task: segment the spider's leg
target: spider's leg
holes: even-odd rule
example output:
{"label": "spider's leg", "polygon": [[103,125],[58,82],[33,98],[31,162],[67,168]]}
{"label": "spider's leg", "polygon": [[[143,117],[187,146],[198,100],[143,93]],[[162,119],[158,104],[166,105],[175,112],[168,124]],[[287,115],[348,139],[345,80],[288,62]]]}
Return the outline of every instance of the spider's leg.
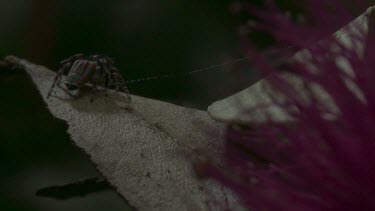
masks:
{"label": "spider's leg", "polygon": [[[104,86],[106,89],[110,88],[111,84],[113,81],[112,75],[111,72],[105,64],[101,64],[101,69],[102,77],[105,78],[104,85]],[[108,96],[108,94],[106,91],[105,95]]]}
{"label": "spider's leg", "polygon": [[108,90],[109,84],[111,80],[111,74],[108,73],[104,71],[102,71],[102,77],[106,79],[104,79],[104,84],[102,85],[106,88],[105,95],[107,98],[108,96]]}
{"label": "spider's leg", "polygon": [[47,95],[47,99],[49,99],[50,95],[51,95],[53,90],[56,85],[57,82],[60,77],[61,77],[59,73],[58,72],[54,78],[53,84],[52,85],[49,90]]}
{"label": "spider's leg", "polygon": [[97,93],[97,85],[95,83],[91,85],[93,85],[92,89],[91,87],[90,99],[90,103],[92,103],[94,101],[96,93]]}
{"label": "spider's leg", "polygon": [[[62,89],[61,86],[62,88],[61,83],[62,75],[59,75],[58,79],[57,80],[55,85],[58,84],[56,85]],[[56,94],[56,89],[54,89],[54,94]],[[52,90],[51,91],[52,93]]]}
{"label": "spider's leg", "polygon": [[72,98],[76,97],[70,93],[69,90],[68,91],[65,87],[64,88],[61,84],[60,82],[57,86],[62,90],[68,95]]}
{"label": "spider's leg", "polygon": [[97,68],[98,73],[99,72],[98,74],[100,75],[99,77],[103,80],[101,85],[105,87],[106,88],[108,88],[110,84],[109,84],[111,80],[110,76],[110,72],[106,67],[104,64],[100,63],[99,64]]}
{"label": "spider's leg", "polygon": [[70,68],[72,64],[71,63],[67,63],[57,72],[52,85],[47,95],[47,99],[49,98],[53,90],[56,85],[56,84],[60,84],[61,78],[61,77],[64,73],[66,71]]}
{"label": "spider's leg", "polygon": [[106,58],[108,62],[112,65],[114,64],[114,60],[112,58],[108,57]]}
{"label": "spider's leg", "polygon": [[71,96],[72,96],[70,92],[60,85],[61,80],[61,76],[66,72],[69,71],[72,66],[73,66],[74,62],[84,57],[84,55],[82,54],[76,54],[60,62],[61,66],[62,66],[57,73],[57,74],[54,79],[54,81],[48,93],[47,98],[47,100],[50,96],[55,86],[58,84],[58,87]]}
{"label": "spider's leg", "polygon": [[76,54],[60,62],[60,64],[65,65],[67,63],[75,63],[73,62],[79,59],[81,59],[85,56],[82,54]]}
{"label": "spider's leg", "polygon": [[120,72],[116,67],[110,66],[111,74],[111,76],[115,82],[115,87],[116,91],[120,91],[125,93],[127,98],[131,101],[131,97],[130,92],[127,86],[126,85],[125,81],[120,73]]}
{"label": "spider's leg", "polygon": [[98,84],[93,84],[93,85],[90,96],[90,103],[91,103],[95,100],[95,96],[98,90],[97,85]]}
{"label": "spider's leg", "polygon": [[95,73],[94,74],[92,78],[92,86],[90,96],[90,100],[91,104],[93,102],[95,98],[95,94],[97,93],[98,89],[98,83],[99,85],[102,81],[101,82],[102,77],[101,77],[103,73],[102,70],[103,69],[99,66],[98,66]]}

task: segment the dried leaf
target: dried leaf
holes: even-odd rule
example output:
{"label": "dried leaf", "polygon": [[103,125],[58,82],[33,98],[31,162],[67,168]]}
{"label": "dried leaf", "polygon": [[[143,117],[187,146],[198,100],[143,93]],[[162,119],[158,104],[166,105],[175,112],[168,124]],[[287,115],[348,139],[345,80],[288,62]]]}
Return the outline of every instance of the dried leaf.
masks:
{"label": "dried leaf", "polygon": [[[57,88],[54,98],[46,99],[47,92],[51,86],[55,73],[48,69],[10,55],[6,60],[11,63],[22,66],[31,77],[38,89],[49,110],[55,117],[66,121],[69,127],[68,131],[75,145],[83,149],[90,157],[102,174],[131,205],[140,210],[205,210],[209,209],[207,201],[211,199],[210,194],[214,194],[216,198],[220,199],[233,209],[239,209],[239,205],[231,195],[223,188],[208,181],[204,183],[197,180],[191,167],[189,156],[196,156],[195,149],[206,151],[218,156],[223,142],[224,125],[216,122],[209,117],[206,112],[182,107],[168,103],[132,95],[133,100],[129,109],[126,97],[116,92],[109,92],[108,98],[99,93],[94,102],[90,103],[89,96],[83,96],[74,100],[65,99],[64,93]],[[211,129],[210,133],[206,132],[206,128]]]}

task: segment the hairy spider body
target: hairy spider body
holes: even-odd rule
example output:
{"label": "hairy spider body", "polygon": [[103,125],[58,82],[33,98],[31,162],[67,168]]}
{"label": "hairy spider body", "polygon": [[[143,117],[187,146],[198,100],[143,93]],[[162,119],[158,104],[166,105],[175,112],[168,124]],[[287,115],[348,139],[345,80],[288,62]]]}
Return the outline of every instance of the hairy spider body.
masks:
{"label": "hairy spider body", "polygon": [[[90,101],[92,101],[93,97],[99,86],[104,88],[113,89],[117,91],[124,92],[129,100],[131,99],[130,96],[129,91],[118,69],[114,65],[113,60],[107,57],[100,55],[93,55],[85,57],[85,56],[81,54],[77,54],[61,62],[61,67],[57,73],[54,79],[52,86],[48,93],[47,98],[49,98],[52,92],[56,85],[60,88],[70,96],[72,97],[76,97],[79,95],[79,91],[83,86],[90,85],[91,89],[92,88]],[[62,84],[62,75],[67,75],[63,83],[65,87]]]}
{"label": "hairy spider body", "polygon": [[76,86],[77,87],[81,87],[88,82],[89,82],[92,77],[93,73],[98,70],[99,67],[96,62],[92,61],[86,60],[81,59],[74,62],[74,63],[66,78],[65,83],[68,88],[68,85],[72,87]]}

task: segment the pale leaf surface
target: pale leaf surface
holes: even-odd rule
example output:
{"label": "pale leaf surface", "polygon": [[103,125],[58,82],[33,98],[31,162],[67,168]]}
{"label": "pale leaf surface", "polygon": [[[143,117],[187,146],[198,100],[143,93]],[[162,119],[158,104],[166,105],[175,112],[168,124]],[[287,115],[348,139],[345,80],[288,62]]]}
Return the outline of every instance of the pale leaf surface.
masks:
{"label": "pale leaf surface", "polygon": [[203,151],[215,157],[220,155],[225,126],[212,120],[206,112],[182,107],[168,103],[132,95],[133,100],[130,107],[124,95],[116,92],[110,92],[108,97],[99,93],[95,98],[94,102],[90,103],[89,96],[84,96],[74,100],[70,99],[58,88],[51,98],[46,99],[47,93],[51,86],[55,73],[45,67],[33,64],[25,60],[10,56],[7,61],[20,66],[25,69],[32,79],[51,113],[57,118],[66,121],[69,133],[75,145],[84,150],[95,164],[97,168],[115,189],[134,207],[139,210],[208,210],[208,205],[213,198],[220,199],[220,203],[237,210],[239,208],[233,197],[223,188],[212,182],[201,182],[197,180],[192,170],[191,159],[195,159]]}

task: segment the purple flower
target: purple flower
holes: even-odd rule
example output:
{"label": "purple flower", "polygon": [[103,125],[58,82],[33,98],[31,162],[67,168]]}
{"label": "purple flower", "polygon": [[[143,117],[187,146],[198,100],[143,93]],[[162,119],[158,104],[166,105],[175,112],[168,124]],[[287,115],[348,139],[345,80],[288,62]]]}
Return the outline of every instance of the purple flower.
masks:
{"label": "purple flower", "polygon": [[[282,108],[292,118],[289,123],[272,121],[270,117],[264,124],[228,125],[226,151],[221,164],[209,163],[200,166],[200,175],[213,178],[232,190],[251,211],[317,211],[325,210],[334,211],[375,210],[375,32],[375,17],[370,9],[363,15],[344,30],[345,37],[334,37],[321,39],[355,19],[340,1],[304,0],[303,4],[309,17],[308,24],[299,25],[286,16],[273,4],[268,4],[266,9],[260,9],[250,5],[241,5],[241,9],[250,12],[260,21],[251,24],[255,29],[265,31],[273,36],[279,45],[309,50],[302,59],[292,59],[288,64],[288,73],[298,77],[302,85],[297,87],[293,81],[278,70],[270,66],[247,38],[243,39],[244,45],[253,63],[265,74],[271,74],[268,81],[272,88],[268,93],[274,104]],[[252,108],[247,112],[258,112]],[[350,40],[349,45],[344,39]],[[369,30],[363,25],[369,25]],[[332,13],[333,8],[337,13]]]}

